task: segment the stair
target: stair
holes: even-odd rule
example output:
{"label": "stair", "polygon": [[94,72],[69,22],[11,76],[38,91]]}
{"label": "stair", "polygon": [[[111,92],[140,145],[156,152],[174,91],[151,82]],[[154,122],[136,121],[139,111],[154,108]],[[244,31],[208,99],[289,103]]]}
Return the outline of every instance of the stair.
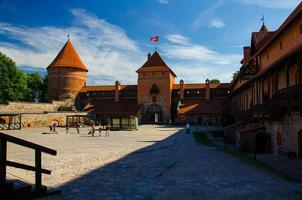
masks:
{"label": "stair", "polygon": [[7,181],[6,186],[5,196],[2,198],[0,199],[15,200],[26,200],[31,198],[32,196],[32,185],[29,184],[19,180],[9,180],[11,181]]}

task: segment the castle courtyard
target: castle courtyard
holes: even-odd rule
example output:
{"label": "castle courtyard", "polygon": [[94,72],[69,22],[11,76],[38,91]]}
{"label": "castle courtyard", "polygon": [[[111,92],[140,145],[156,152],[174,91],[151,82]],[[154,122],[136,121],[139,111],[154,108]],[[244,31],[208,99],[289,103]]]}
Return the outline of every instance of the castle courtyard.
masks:
{"label": "castle courtyard", "polygon": [[[70,128],[70,134],[66,135],[65,128],[56,128],[58,134],[47,134],[49,130],[45,128],[29,128],[18,131],[6,131],[5,133],[57,150],[57,156],[42,155],[42,167],[51,170],[52,174],[43,176],[43,184],[53,188],[60,188],[63,194],[50,196],[42,199],[180,199],[301,199],[301,193],[302,185],[294,182],[289,182],[252,167],[225,153],[220,148],[203,146],[195,142],[192,135],[186,135],[181,127],[177,127],[150,125],[143,125],[136,131],[111,131],[110,137],[99,136],[97,131],[95,138],[88,134],[88,128],[82,128],[79,135],[74,128]],[[34,164],[34,152],[19,146],[8,144],[8,159],[19,162],[29,164]],[[34,181],[34,174],[13,168],[8,168],[8,177],[12,179],[20,177],[25,181]],[[201,127],[202,131],[211,127]]]}

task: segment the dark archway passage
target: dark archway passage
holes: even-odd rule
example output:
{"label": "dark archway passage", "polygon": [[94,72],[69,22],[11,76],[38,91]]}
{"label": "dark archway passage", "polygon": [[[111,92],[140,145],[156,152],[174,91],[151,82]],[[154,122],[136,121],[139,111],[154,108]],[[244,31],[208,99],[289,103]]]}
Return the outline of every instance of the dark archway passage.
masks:
{"label": "dark archway passage", "polygon": [[152,104],[148,107],[146,114],[146,121],[149,123],[153,123],[162,122],[163,118],[162,113],[163,115],[163,112],[161,106],[158,104],[154,104],[156,103]]}

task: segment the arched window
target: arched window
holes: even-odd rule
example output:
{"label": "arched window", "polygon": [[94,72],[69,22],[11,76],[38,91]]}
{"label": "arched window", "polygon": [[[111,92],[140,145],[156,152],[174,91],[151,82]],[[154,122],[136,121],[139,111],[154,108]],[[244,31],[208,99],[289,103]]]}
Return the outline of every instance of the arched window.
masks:
{"label": "arched window", "polygon": [[158,94],[159,92],[159,86],[158,88],[157,84],[153,84],[150,90],[150,94]]}

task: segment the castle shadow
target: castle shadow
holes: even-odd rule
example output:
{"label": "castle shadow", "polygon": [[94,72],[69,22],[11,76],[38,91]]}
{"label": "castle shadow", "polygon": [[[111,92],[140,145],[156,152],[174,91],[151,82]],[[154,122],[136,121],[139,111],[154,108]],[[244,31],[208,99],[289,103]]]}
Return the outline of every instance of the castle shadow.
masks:
{"label": "castle shadow", "polygon": [[62,185],[58,188],[62,190],[62,195],[48,197],[53,199],[148,199],[156,192],[163,189],[162,186],[157,185],[157,179],[175,163],[175,157],[177,160],[177,155],[173,155],[174,153],[172,148],[182,136],[182,129],[174,134],[160,141],[137,141],[140,142],[156,142],[156,143],[131,153],[120,159],[105,165]]}

